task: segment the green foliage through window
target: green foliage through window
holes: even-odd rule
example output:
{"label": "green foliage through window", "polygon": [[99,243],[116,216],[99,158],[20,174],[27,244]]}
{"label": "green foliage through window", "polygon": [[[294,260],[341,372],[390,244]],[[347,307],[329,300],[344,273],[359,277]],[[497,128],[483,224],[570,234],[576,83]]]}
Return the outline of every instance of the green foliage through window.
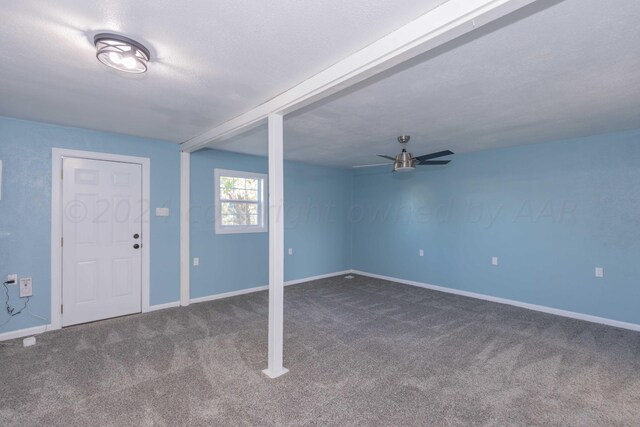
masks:
{"label": "green foliage through window", "polygon": [[220,206],[221,224],[224,226],[255,226],[260,225],[259,217],[260,213],[260,179],[254,178],[245,178],[221,175],[219,184],[220,188]]}

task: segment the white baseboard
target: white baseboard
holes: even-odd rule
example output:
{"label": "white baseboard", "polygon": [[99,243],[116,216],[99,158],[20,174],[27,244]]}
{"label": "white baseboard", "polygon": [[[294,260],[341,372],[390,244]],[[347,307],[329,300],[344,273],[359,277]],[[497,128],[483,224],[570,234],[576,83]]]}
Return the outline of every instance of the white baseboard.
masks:
{"label": "white baseboard", "polygon": [[[196,303],[221,299],[261,291],[268,290],[268,285],[240,290],[190,299],[190,303]],[[8,340],[38,334],[52,330],[51,324],[0,333],[0,341]],[[351,270],[336,272],[299,279],[287,281],[283,285],[290,286],[326,278],[349,274]],[[151,312],[180,306],[180,301],[175,301],[167,303],[154,305],[150,306],[147,312]]]}
{"label": "white baseboard", "polygon": [[197,303],[216,300],[245,294],[267,290],[269,286],[261,286],[257,287],[217,294],[194,298],[190,298],[190,303]]}
{"label": "white baseboard", "polygon": [[575,319],[636,331],[640,331],[640,324],[630,323],[601,317],[580,313],[528,303],[472,292],[450,288],[387,276],[365,272],[353,269],[351,273],[360,275],[399,283],[433,290],[458,295],[509,305],[536,311],[560,316]]}
{"label": "white baseboard", "polygon": [[52,330],[51,324],[46,324],[48,325],[43,325],[34,327],[26,328],[8,332],[0,333],[0,341],[3,341],[18,338],[34,335],[40,334],[44,332]]}
{"label": "white baseboard", "polygon": [[171,308],[180,306],[180,301],[174,301],[167,303],[154,305],[150,306],[148,312]]}
{"label": "white baseboard", "polygon": [[[53,330],[52,325],[48,324],[49,325],[44,325],[1,333],[0,334],[0,341],[8,340],[18,338],[39,334],[44,332]],[[178,307],[181,303],[178,301],[150,306],[147,312],[150,312],[174,307]]]}
{"label": "white baseboard", "polygon": [[[197,303],[216,300],[261,291],[268,290],[268,285],[234,291],[189,299],[191,303]],[[284,282],[284,286],[290,286],[305,283],[310,281],[322,279],[351,273],[351,270],[344,270],[346,271],[336,272],[288,281]]]}
{"label": "white baseboard", "polygon": [[337,276],[350,274],[353,270],[347,270],[343,271],[325,274],[293,280],[287,281],[284,282],[284,286],[289,286],[304,283],[311,281],[323,279]]}

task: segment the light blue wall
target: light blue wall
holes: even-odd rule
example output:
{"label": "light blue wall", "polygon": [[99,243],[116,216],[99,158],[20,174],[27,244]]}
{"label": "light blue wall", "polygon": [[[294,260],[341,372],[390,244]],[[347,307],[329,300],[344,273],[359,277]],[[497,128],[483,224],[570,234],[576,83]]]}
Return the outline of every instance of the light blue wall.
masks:
{"label": "light blue wall", "polygon": [[[357,172],[292,163],[285,163],[285,246],[294,248],[294,256],[285,256],[286,281],[339,271],[350,268],[640,324],[640,196],[640,131],[603,136],[456,155],[451,166],[418,170],[412,174],[391,174],[385,167]],[[179,299],[179,148],[176,144],[107,133],[0,118],[0,157],[4,162],[0,222],[0,278],[14,272],[34,279],[33,313],[50,318],[50,261],[51,147],[57,147],[147,157],[151,158],[151,208],[165,206],[171,208],[170,218],[151,217],[151,305],[171,302]],[[201,267],[191,267],[191,297],[205,296],[267,284],[268,234],[215,235],[213,220],[213,169],[218,167],[267,173],[267,159],[212,150],[192,154],[192,199],[191,252],[200,258]],[[44,323],[28,315],[20,315],[0,329],[0,333]],[[605,278],[594,278],[594,266],[605,267]],[[11,302],[20,306],[16,287],[11,287]],[[500,266],[490,266],[491,256],[499,256]],[[425,248],[425,257],[418,257],[418,248]],[[8,317],[0,309],[0,324]]]}
{"label": "light blue wall", "polygon": [[223,235],[215,234],[214,225],[214,168],[241,170],[249,172],[266,173],[267,165],[265,158],[242,155],[216,150],[202,150],[191,154],[191,184],[190,198],[191,202],[190,231],[191,257],[198,257],[201,264],[197,267],[191,266],[190,279],[191,286],[190,291],[191,298],[200,297],[259,286],[267,285],[268,251],[268,233],[227,234]]}
{"label": "light blue wall", "polygon": [[[171,143],[102,132],[98,132],[6,118],[0,118],[0,158],[4,163],[2,198],[0,202],[0,279],[11,273],[17,273],[22,277],[33,277],[33,296],[30,304],[33,312],[46,318],[50,318],[50,243],[51,227],[50,223],[51,207],[51,148],[56,147],[146,157],[151,158],[151,292],[150,301],[152,305],[175,301],[179,298],[179,145]],[[38,325],[45,322],[21,313],[0,329],[0,333]],[[158,218],[153,215],[156,207],[170,207],[172,216],[166,218]],[[11,302],[21,308],[22,300],[17,297],[17,286],[11,286]],[[0,324],[8,318],[4,306],[0,311]]]}
{"label": "light blue wall", "polygon": [[351,240],[350,225],[348,221],[348,212],[351,202],[351,184],[352,174],[350,170],[321,167],[291,162],[285,162],[285,248],[293,248],[295,253],[291,256],[285,255],[285,280],[293,280],[351,269]]}
{"label": "light blue wall", "polygon": [[[448,167],[418,168],[414,174],[390,174],[387,169],[365,170],[354,175],[353,194],[354,202],[350,214],[353,236],[353,267],[359,270],[588,314],[627,322],[640,323],[640,149],[640,130],[626,133],[456,155]],[[594,277],[595,266],[605,267],[605,277],[600,279]],[[491,266],[491,256],[499,256],[499,266]],[[418,248],[425,248],[425,257],[418,257]]]}
{"label": "light blue wall", "polygon": [[[195,298],[260,286],[268,285],[268,233],[228,234],[214,234],[214,169],[219,168],[262,173],[267,173],[267,158],[245,155],[216,150],[202,150],[191,155],[191,256],[200,258],[200,266],[191,268],[191,297]],[[351,175],[349,171],[287,162],[285,166],[285,248],[294,248],[294,255],[285,257],[285,281],[346,270],[350,265],[350,234],[347,216],[350,200]]]}

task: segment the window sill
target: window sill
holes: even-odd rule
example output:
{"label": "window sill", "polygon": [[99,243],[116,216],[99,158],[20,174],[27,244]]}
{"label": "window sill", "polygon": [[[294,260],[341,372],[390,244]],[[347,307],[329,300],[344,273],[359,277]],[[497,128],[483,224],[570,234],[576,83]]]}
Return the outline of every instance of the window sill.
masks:
{"label": "window sill", "polygon": [[216,225],[215,234],[239,234],[262,233],[268,233],[268,227],[244,227],[240,226],[236,227],[223,227]]}

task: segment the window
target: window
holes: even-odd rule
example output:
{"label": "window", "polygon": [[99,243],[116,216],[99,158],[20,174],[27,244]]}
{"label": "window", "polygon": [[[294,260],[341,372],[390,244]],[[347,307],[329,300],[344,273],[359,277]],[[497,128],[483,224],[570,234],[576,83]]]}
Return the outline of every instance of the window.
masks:
{"label": "window", "polygon": [[266,211],[264,203],[267,194],[266,189],[267,175],[247,172],[218,169],[214,169],[215,185],[216,217],[215,230],[216,234],[240,233],[263,232],[267,231]]}

